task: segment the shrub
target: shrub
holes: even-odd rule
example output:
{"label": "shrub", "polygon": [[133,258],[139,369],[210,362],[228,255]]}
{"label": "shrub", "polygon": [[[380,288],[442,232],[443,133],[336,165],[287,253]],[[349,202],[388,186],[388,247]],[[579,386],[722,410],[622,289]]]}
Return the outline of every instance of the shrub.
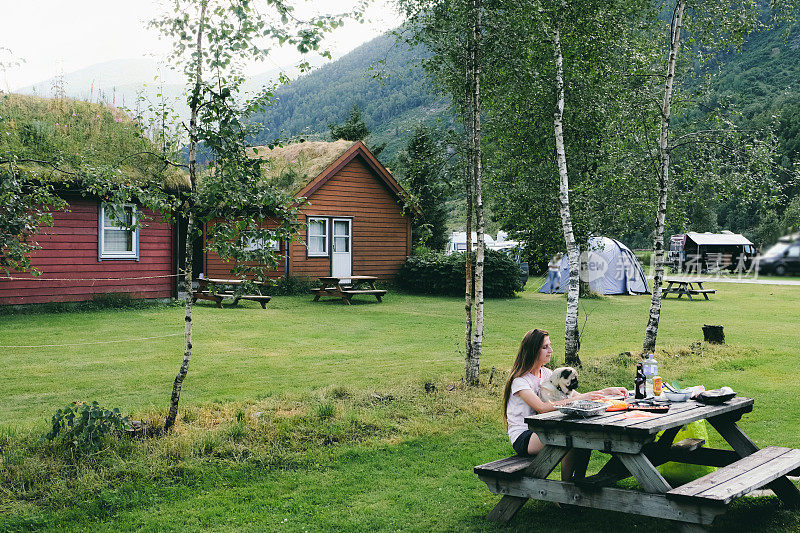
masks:
{"label": "shrub", "polygon": [[[425,256],[412,256],[407,259],[397,276],[397,284],[403,289],[413,293],[447,295],[455,296],[464,294],[465,284],[465,267],[466,255],[462,253],[447,255],[440,253],[432,253]],[[484,266],[484,287],[485,297],[512,297],[516,291],[522,290],[518,265],[505,254],[490,250],[486,250]],[[475,256],[473,251],[473,265]]]}
{"label": "shrub", "polygon": [[312,287],[312,283],[310,279],[302,277],[288,276],[287,276],[276,279],[266,291],[272,296],[305,295],[309,294]]}
{"label": "shrub", "polygon": [[50,432],[43,437],[51,441],[60,435],[63,442],[80,452],[93,453],[99,451],[105,440],[113,434],[124,430],[130,427],[129,418],[121,415],[117,407],[112,410],[104,409],[95,401],[90,404],[75,402],[58,410],[52,418],[52,427]]}

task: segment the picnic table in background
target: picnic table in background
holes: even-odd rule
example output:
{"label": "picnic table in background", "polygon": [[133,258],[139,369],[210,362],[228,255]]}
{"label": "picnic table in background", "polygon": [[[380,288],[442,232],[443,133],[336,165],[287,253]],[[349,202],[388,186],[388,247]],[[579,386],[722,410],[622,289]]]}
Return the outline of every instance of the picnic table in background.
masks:
{"label": "picnic table in background", "polygon": [[[719,405],[706,405],[694,400],[671,404],[668,413],[607,412],[590,418],[572,418],[558,411],[541,414],[526,418],[528,425],[540,438],[545,447],[535,456],[514,456],[475,467],[475,471],[492,492],[504,496],[486,519],[507,522],[529,498],[675,520],[684,531],[705,531],[718,515],[722,515],[733,500],[763,486],[768,486],[787,506],[800,507],[800,491],[785,475],[795,474],[800,466],[800,450],[780,447],[759,448],[735,423],[753,408],[754,399],[738,397]],[[608,462],[597,474],[584,479],[581,472],[573,482],[549,480],[548,476],[571,448],[597,450],[610,455]],[[669,461],[722,467],[712,473],[678,487],[672,487],[655,467]],[[682,426],[698,420],[707,420],[733,449],[705,448],[703,439],[687,439],[672,443]],[[618,488],[616,482],[634,476],[643,491]]]}
{"label": "picnic table in background", "polygon": [[[244,280],[236,279],[198,278],[198,290],[193,292],[193,303],[198,299],[210,300],[216,302],[218,308],[222,307],[221,303],[224,298],[233,298],[233,304],[236,305],[240,299],[255,301],[259,302],[264,310],[266,305],[270,301],[271,296],[259,294],[235,294],[235,288],[241,286]],[[262,286],[263,284],[256,282],[256,286]]]}
{"label": "picnic table in background", "polygon": [[665,299],[670,294],[677,294],[679,299],[685,294],[689,300],[692,300],[692,295],[697,295],[701,294],[708,300],[708,294],[714,294],[716,291],[712,289],[704,289],[702,280],[692,279],[687,279],[674,278],[670,279],[664,279],[664,282],[668,284],[667,287],[662,290],[662,294]]}
{"label": "picnic table in background", "polygon": [[358,295],[371,295],[375,296],[378,302],[382,302],[382,298],[387,292],[386,290],[376,289],[374,284],[378,277],[361,275],[359,276],[335,277],[319,277],[322,287],[311,289],[311,293],[315,295],[313,301],[319,301],[321,296],[328,296],[336,298],[340,298],[349,305],[353,296]]}

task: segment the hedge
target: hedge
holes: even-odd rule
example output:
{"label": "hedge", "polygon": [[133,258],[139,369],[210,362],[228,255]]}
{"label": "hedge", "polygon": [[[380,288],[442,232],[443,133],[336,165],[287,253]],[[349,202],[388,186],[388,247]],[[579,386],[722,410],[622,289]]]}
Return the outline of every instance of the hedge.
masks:
{"label": "hedge", "polygon": [[[462,253],[447,255],[440,253],[431,253],[426,255],[409,257],[399,271],[396,281],[399,287],[411,293],[440,295],[463,296],[465,292],[465,266],[466,254]],[[514,296],[515,292],[522,290],[519,266],[504,253],[486,249],[484,267],[484,293],[487,298],[502,298]],[[472,252],[473,266],[476,253]]]}

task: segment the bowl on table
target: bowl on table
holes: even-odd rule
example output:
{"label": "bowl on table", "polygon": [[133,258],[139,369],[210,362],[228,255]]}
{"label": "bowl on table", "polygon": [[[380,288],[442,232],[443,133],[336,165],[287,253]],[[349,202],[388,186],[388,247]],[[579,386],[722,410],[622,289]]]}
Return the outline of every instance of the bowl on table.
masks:
{"label": "bowl on table", "polygon": [[691,391],[687,392],[679,391],[677,392],[663,391],[663,395],[671,402],[683,402],[687,401],[691,396]]}

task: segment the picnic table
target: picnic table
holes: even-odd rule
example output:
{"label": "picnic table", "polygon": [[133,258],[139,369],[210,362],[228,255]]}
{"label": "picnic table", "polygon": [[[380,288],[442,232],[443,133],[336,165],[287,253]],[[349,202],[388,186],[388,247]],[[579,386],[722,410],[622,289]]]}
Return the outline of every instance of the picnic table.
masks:
{"label": "picnic table", "polygon": [[344,277],[319,277],[322,287],[310,289],[314,296],[313,302],[319,301],[321,296],[328,296],[336,298],[340,298],[349,305],[353,296],[358,295],[371,295],[375,296],[378,302],[382,302],[382,297],[386,294],[386,290],[376,289],[374,284],[378,277],[365,275],[351,276]]}
{"label": "picnic table", "polygon": [[[785,475],[796,472],[800,466],[800,450],[780,447],[759,448],[735,423],[753,408],[754,399],[738,397],[720,405],[705,405],[694,400],[671,404],[670,410],[665,414],[629,415],[638,411],[608,412],[584,419],[569,417],[557,411],[537,415],[525,420],[546,446],[535,456],[514,456],[475,467],[475,471],[492,492],[504,496],[486,519],[508,522],[529,498],[600,509],[611,510],[677,521],[684,531],[705,531],[717,516],[723,514],[733,500],[763,486],[768,486],[786,504],[793,507],[800,505],[800,491]],[[598,450],[610,456],[604,467],[595,475],[585,478],[583,473],[576,473],[573,483],[546,479],[570,448]],[[672,487],[655,467],[669,461],[722,467],[714,472],[682,486]],[[677,443],[672,442],[682,426],[698,420],[707,420],[730,445],[732,450],[708,448],[702,439],[685,439]],[[631,476],[638,480],[641,490],[618,489],[616,482]]]}
{"label": "picnic table", "polygon": [[[235,305],[242,299],[260,302],[262,308],[266,310],[266,304],[270,301],[271,296],[259,294],[239,294],[237,295],[234,288],[242,285],[243,280],[237,279],[198,278],[198,290],[193,292],[192,301],[195,302],[199,299],[210,300],[216,302],[218,308],[222,307],[221,303],[224,298],[233,298],[233,304]],[[261,286],[262,283],[256,282],[256,285]]]}
{"label": "picnic table", "polygon": [[697,295],[701,294],[708,300],[708,294],[714,294],[716,291],[712,289],[703,289],[703,280],[674,278],[672,279],[665,279],[664,282],[668,284],[667,287],[662,290],[662,294],[665,299],[669,294],[677,294],[679,299],[685,294],[689,300],[692,300],[692,295]]}

